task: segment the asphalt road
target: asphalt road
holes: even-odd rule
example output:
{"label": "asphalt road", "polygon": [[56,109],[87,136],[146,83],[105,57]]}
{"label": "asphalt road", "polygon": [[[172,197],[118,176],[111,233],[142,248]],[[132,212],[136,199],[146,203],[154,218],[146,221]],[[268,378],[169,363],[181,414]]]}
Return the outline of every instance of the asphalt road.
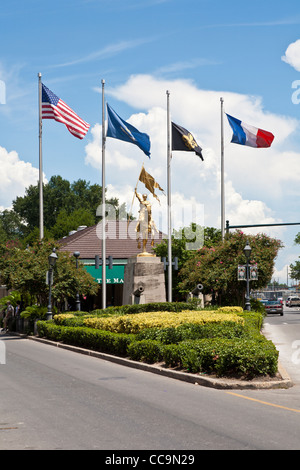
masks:
{"label": "asphalt road", "polygon": [[[0,343],[5,345],[6,363],[0,365],[0,450],[89,450],[100,449],[106,452],[111,451],[168,450],[194,451],[199,450],[283,450],[299,449],[300,421],[300,402],[298,369],[289,356],[288,348],[293,341],[300,340],[300,310],[295,313],[290,312],[282,317],[268,317],[265,322],[268,335],[276,334],[280,348],[284,351],[284,366],[291,364],[296,384],[291,389],[230,391],[212,389],[183,382],[127,367],[15,336],[0,335]],[[285,350],[284,342],[289,343]]]}
{"label": "asphalt road", "polygon": [[284,315],[282,316],[275,314],[269,314],[264,321],[264,334],[273,341],[279,351],[279,355],[281,362],[284,366],[295,384],[300,384],[300,307],[292,308],[284,307]]}

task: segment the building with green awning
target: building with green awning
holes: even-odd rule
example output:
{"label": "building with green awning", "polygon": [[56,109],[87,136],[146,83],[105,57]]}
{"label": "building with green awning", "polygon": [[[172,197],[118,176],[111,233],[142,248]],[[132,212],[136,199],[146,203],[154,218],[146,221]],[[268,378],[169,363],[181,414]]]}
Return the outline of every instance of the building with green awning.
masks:
{"label": "building with green awning", "polygon": [[[111,268],[113,269],[109,269],[107,265],[106,268],[106,283],[109,284],[123,284],[124,282],[124,273],[125,265],[123,264],[116,264]],[[101,269],[96,269],[95,266],[89,265],[85,265],[85,268],[92,276],[97,282],[98,284],[102,284],[102,266]]]}
{"label": "building with green awning", "polygon": [[[137,246],[135,227],[138,221],[122,221],[106,220],[106,257],[112,256],[113,260],[112,270],[106,265],[106,273],[107,305],[122,305],[123,288],[124,280],[124,272],[128,259],[137,255],[140,251]],[[88,299],[93,305],[88,308],[101,308],[102,270],[102,265],[96,270],[95,259],[96,254],[102,259],[102,222],[91,227],[82,226],[59,241],[61,245],[60,251],[64,251],[69,252],[71,256],[76,251],[80,252],[79,261],[95,280],[99,285],[99,289],[97,297],[92,299]],[[161,243],[165,236],[159,231],[155,240],[155,244]],[[149,253],[154,252],[149,241],[146,248]]]}

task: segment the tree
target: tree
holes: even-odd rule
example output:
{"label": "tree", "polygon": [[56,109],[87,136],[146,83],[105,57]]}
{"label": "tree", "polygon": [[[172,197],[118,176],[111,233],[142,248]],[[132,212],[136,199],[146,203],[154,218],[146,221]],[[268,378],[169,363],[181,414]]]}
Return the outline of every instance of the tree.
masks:
{"label": "tree", "polygon": [[7,286],[7,288],[19,291],[23,296],[29,296],[37,301],[41,305],[47,306],[49,288],[46,282],[46,273],[49,269],[48,258],[53,248],[57,248],[58,258],[55,268],[54,275],[54,283],[52,287],[52,294],[53,298],[59,305],[69,298],[75,298],[77,290],[81,294],[88,294],[95,295],[98,290],[98,285],[91,275],[80,264],[77,270],[74,257],[68,253],[64,252],[59,252],[59,247],[54,240],[35,242],[33,246],[22,249],[17,243],[10,243],[0,246],[0,262],[1,282]]}
{"label": "tree", "polygon": [[68,214],[66,209],[62,209],[59,213],[57,217],[56,222],[51,231],[53,237],[58,240],[68,235],[69,232],[73,230],[77,230],[78,227],[82,225],[90,226],[94,225],[95,221],[94,215],[92,214],[90,210],[84,209],[78,209],[74,210],[71,214]]}
{"label": "tree", "polygon": [[5,209],[0,215],[0,243],[3,243],[8,240],[14,240],[18,239],[23,236],[23,224],[21,219],[18,214],[13,211]]}
{"label": "tree", "polygon": [[[67,234],[70,229],[76,229],[80,225],[95,225],[99,219],[96,214],[97,208],[102,202],[102,187],[96,183],[92,185],[87,181],[80,179],[72,183],[64,179],[60,176],[52,176],[48,183],[43,186],[44,231],[53,237],[58,238]],[[39,227],[39,187],[38,184],[36,186],[32,185],[26,188],[24,197],[17,197],[13,202],[13,210],[9,212],[18,220],[19,226],[19,236],[23,239],[31,240],[33,231]],[[111,198],[105,203],[113,205],[117,215],[121,209],[124,214],[124,206],[119,207],[119,202],[117,198]],[[1,224],[0,226],[0,241],[1,239]],[[61,223],[64,217],[65,223]]]}
{"label": "tree", "polygon": [[[300,280],[300,261],[296,261],[295,263],[290,265],[290,276],[291,278],[296,280]],[[297,244],[300,244],[300,231],[296,236],[294,241],[296,245]]]}
{"label": "tree", "polygon": [[258,268],[258,281],[251,281],[251,288],[256,289],[266,286],[272,277],[274,262],[279,250],[282,246],[280,241],[269,237],[263,234],[259,234],[254,236],[246,235],[239,230],[234,233],[228,234],[223,241],[218,242],[210,247],[205,246],[196,252],[185,262],[183,267],[180,272],[181,281],[179,287],[183,293],[191,290],[200,282],[204,287],[204,293],[209,294],[215,294],[220,304],[232,305],[233,304],[240,305],[244,302],[246,283],[237,279],[237,269],[239,264],[245,264],[246,260],[243,252],[247,239],[252,249],[250,264],[257,264]]}
{"label": "tree", "polygon": [[[200,249],[203,245],[209,247],[221,240],[221,231],[217,229],[209,227],[203,227],[192,222],[189,227],[185,227],[178,230],[174,230],[174,234],[172,236],[172,258],[178,257],[178,271],[173,270],[172,283],[172,293],[175,300],[185,300],[186,296],[186,289],[179,288],[182,280],[181,270],[185,264],[194,254],[196,247]],[[164,240],[154,248],[154,250],[157,256],[168,258],[168,244],[167,240]],[[167,285],[168,282],[168,270],[166,270],[165,276]],[[189,249],[191,246],[194,250]]]}

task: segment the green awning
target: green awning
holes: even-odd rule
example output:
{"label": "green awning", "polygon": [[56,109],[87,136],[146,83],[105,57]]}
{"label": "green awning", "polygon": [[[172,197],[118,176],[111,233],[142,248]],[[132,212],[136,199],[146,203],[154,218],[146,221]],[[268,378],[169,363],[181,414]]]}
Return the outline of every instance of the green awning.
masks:
{"label": "green awning", "polygon": [[[112,269],[109,269],[108,265],[107,267],[106,265],[106,283],[109,284],[123,284],[124,282],[124,265],[114,265]],[[95,266],[91,266],[85,265],[84,267],[92,276],[98,283],[98,284],[102,284],[102,266],[99,267],[99,269],[96,269]]]}

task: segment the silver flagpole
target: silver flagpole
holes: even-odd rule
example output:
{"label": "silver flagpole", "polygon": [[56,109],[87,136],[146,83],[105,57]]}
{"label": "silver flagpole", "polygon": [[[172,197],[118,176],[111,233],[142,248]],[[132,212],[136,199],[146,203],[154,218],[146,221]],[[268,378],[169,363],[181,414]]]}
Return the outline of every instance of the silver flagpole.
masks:
{"label": "silver flagpole", "polygon": [[106,222],[105,217],[106,213],[105,202],[105,145],[106,141],[105,130],[105,104],[104,89],[105,81],[106,80],[102,79],[102,308],[105,309],[106,307],[106,239],[105,226]]}
{"label": "silver flagpole", "polygon": [[43,209],[43,176],[42,153],[42,86],[41,77],[42,77],[41,73],[38,73],[38,91],[39,113],[39,237],[41,241],[44,237],[44,230]]}
{"label": "silver flagpole", "polygon": [[171,158],[170,133],[170,109],[169,102],[170,92],[166,90],[167,98],[167,182],[168,192],[167,196],[168,212],[168,301],[172,303],[172,248],[171,227],[171,176],[170,172]]}
{"label": "silver flagpole", "polygon": [[222,240],[224,239],[225,231],[225,198],[224,179],[224,144],[223,123],[223,105],[224,101],[222,97],[220,98],[221,106],[221,230]]}

